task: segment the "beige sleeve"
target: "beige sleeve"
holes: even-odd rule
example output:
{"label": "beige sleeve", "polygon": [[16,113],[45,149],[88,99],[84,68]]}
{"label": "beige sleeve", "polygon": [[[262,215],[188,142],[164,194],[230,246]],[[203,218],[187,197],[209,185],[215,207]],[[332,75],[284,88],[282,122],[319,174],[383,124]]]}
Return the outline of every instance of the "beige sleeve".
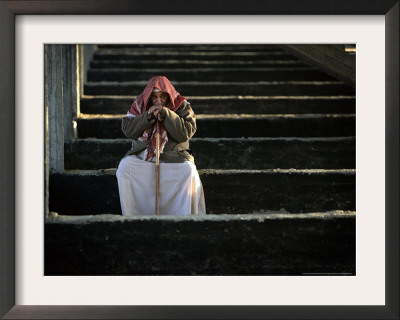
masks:
{"label": "beige sleeve", "polygon": [[149,113],[145,112],[135,117],[124,117],[122,120],[121,128],[123,132],[126,137],[132,139],[136,139],[138,138],[143,134],[144,130],[145,130],[154,124],[155,120],[153,119],[149,121],[147,118],[148,114]]}
{"label": "beige sleeve", "polygon": [[193,136],[197,129],[195,115],[189,103],[184,102],[175,112],[167,108],[163,108],[162,115],[164,119],[164,125],[169,135],[171,135],[173,139],[180,143],[187,141]]}

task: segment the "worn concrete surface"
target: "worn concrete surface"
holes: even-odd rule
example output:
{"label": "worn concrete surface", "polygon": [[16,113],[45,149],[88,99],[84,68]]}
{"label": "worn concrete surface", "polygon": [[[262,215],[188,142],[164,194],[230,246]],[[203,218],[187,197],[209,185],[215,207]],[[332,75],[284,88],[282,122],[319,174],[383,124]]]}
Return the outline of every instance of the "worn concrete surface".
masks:
{"label": "worn concrete surface", "polygon": [[[195,114],[217,114],[228,113],[238,114],[242,113],[251,114],[288,114],[329,113],[333,114],[346,113],[355,113],[355,96],[323,96],[319,97],[305,96],[237,96],[211,96],[207,97],[187,96],[188,101],[190,102]],[[81,99],[81,112],[88,114],[126,114],[136,96],[90,96]]]}
{"label": "worn concrete surface", "polygon": [[[198,169],[222,169],[226,168],[237,169],[262,169],[285,168],[308,169],[313,168],[318,169],[355,168],[355,137],[345,137],[341,138],[193,138],[189,144],[195,158],[195,162]],[[131,141],[127,139],[92,139],[75,139],[65,143],[64,148],[65,166],[66,170],[77,169],[100,169],[116,167],[121,159],[131,147]]]}
{"label": "worn concrete surface", "polygon": [[172,50],[168,49],[164,50],[149,52],[137,52],[134,50],[103,50],[94,54],[94,60],[111,60],[132,61],[175,60],[179,59],[181,61],[189,60],[202,61],[234,61],[238,60],[243,61],[251,61],[282,60],[294,60],[293,55],[287,54],[276,48],[267,52],[261,51],[254,51],[240,52],[236,51],[226,52],[220,51],[214,52],[205,50],[201,52],[196,51],[188,52],[189,51]]}
{"label": "worn concrete surface", "polygon": [[239,216],[223,216],[189,217],[125,218],[108,215],[97,217],[53,217],[45,224],[45,275],[284,275],[336,275],[348,276],[355,275],[355,212],[332,212],[306,215],[291,215],[280,213],[267,215]]}
{"label": "worn concrete surface", "polygon": [[187,69],[217,67],[215,68],[232,68],[243,69],[251,67],[252,68],[267,68],[272,66],[275,68],[298,68],[305,67],[304,63],[292,57],[274,55],[276,56],[270,56],[265,60],[240,60],[240,58],[233,60],[221,60],[217,59],[209,60],[201,60],[193,58],[185,60],[181,60],[172,58],[168,59],[164,59],[161,57],[153,60],[145,59],[141,61],[131,60],[108,60],[110,57],[106,57],[107,60],[93,60],[91,63],[91,67],[95,69],[113,69],[111,68],[138,69],[185,68]]}
{"label": "worn concrete surface", "polygon": [[[307,212],[337,210],[355,210],[355,170],[298,170],[294,169],[250,170],[213,170],[199,170],[200,177],[204,188],[207,212],[216,214],[229,213],[247,213],[261,209],[276,210],[283,208],[290,212]],[[50,195],[49,204],[50,210],[67,215],[80,215],[110,213],[121,214],[117,182],[114,169],[107,173],[99,171],[73,171],[62,174],[51,174],[49,183]]]}
{"label": "worn concrete surface", "polygon": [[118,69],[113,68],[107,69],[91,69],[88,73],[88,79],[90,82],[105,81],[131,81],[148,80],[155,74],[163,74],[173,83],[181,81],[193,81],[194,78],[198,81],[208,81],[211,79],[214,81],[283,81],[287,80],[292,81],[334,81],[335,79],[325,73],[307,66],[303,67],[298,67],[276,68],[272,67],[266,68],[248,68],[239,70],[236,68],[219,68],[214,66],[212,67],[205,67],[196,69],[180,68],[167,69],[163,68],[157,69],[152,68],[148,69],[134,70],[118,68]]}
{"label": "worn concrete surface", "polygon": [[[309,95],[313,96],[346,95],[354,95],[354,89],[347,85],[339,81],[299,81],[243,82],[217,82],[211,81],[207,82],[187,81],[182,82],[175,82],[174,87],[183,94],[204,96],[215,95],[279,95],[290,96]],[[89,95],[136,95],[142,92],[148,81],[133,81],[131,82],[104,82],[86,83],[84,87],[84,94]]]}
{"label": "worn concrete surface", "polygon": [[[328,137],[351,136],[355,136],[355,115],[346,114],[310,115],[245,115],[241,114],[228,116],[218,115],[205,115],[197,117],[197,130],[194,137],[198,138],[203,137]],[[121,130],[121,118],[110,117],[106,118],[83,118],[77,119],[78,127],[78,134],[79,138],[89,138],[93,137],[102,138],[125,138]]]}

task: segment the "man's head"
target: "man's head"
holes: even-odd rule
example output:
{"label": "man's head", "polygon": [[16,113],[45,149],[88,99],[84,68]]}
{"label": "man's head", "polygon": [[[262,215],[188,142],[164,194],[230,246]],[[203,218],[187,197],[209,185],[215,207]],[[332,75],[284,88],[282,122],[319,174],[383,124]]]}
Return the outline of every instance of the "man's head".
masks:
{"label": "man's head", "polygon": [[151,100],[152,105],[157,105],[165,106],[168,104],[169,100],[169,95],[166,93],[162,91],[157,88],[153,88],[153,90],[150,97],[150,102]]}
{"label": "man's head", "polygon": [[132,105],[130,111],[133,115],[141,114],[146,111],[147,111],[154,105],[160,105],[168,108],[175,112],[186,98],[180,95],[173,86],[168,79],[164,76],[153,76],[148,82],[143,92],[137,96]]}

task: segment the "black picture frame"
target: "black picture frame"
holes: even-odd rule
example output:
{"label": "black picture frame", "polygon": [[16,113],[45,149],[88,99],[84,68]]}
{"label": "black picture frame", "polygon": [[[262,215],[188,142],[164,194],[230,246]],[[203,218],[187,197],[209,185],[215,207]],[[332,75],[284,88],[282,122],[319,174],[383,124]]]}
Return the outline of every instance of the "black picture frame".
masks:
{"label": "black picture frame", "polygon": [[[129,0],[39,1],[30,1],[0,1],[0,95],[0,151],[0,240],[0,315],[6,319],[210,319],[218,318],[234,319],[399,319],[399,128],[399,0],[254,0],[250,1],[228,0]],[[214,15],[218,14],[231,15],[268,15],[272,14],[291,15],[385,15],[385,27],[386,117],[386,155],[386,210],[385,215],[386,239],[386,277],[385,281],[386,302],[385,306],[190,306],[15,306],[15,160],[15,67],[15,15],[57,14],[135,14],[139,15],[156,14]]]}

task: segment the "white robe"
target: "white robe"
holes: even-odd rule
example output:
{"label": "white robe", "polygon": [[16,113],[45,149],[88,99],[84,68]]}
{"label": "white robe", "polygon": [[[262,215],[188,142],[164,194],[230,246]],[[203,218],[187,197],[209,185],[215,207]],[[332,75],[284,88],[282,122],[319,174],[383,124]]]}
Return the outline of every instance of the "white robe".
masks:
{"label": "white robe", "polygon": [[[183,163],[166,163],[160,162],[159,199],[159,215],[177,215],[206,214],[204,194],[203,187],[195,165],[188,160]],[[144,161],[144,154],[143,152],[137,156],[133,155],[127,156],[122,159],[118,167],[116,174],[118,181],[119,192],[122,214],[125,216],[148,215],[155,215],[155,187],[156,166],[154,162]]]}

